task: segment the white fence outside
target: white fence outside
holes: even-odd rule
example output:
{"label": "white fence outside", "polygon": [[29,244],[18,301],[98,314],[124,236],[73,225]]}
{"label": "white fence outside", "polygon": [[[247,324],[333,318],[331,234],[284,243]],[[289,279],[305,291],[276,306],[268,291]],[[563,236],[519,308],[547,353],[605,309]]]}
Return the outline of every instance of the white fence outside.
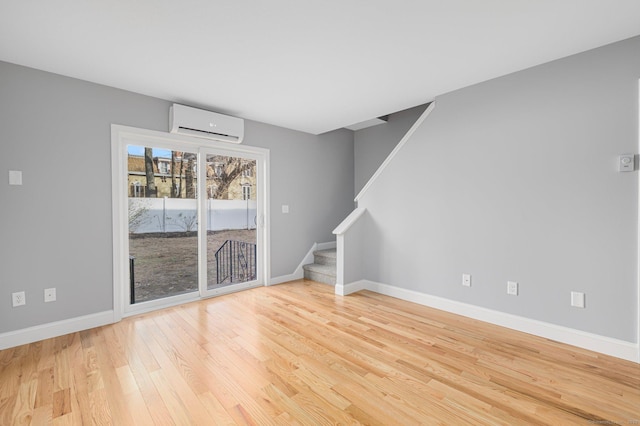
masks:
{"label": "white fence outside", "polygon": [[[137,234],[146,233],[197,231],[197,199],[151,198],[129,198],[129,210],[130,232]],[[209,231],[241,229],[255,229],[257,221],[257,206],[255,200],[214,200],[208,199],[206,208],[207,222]],[[137,220],[131,221],[132,216],[137,216]]]}

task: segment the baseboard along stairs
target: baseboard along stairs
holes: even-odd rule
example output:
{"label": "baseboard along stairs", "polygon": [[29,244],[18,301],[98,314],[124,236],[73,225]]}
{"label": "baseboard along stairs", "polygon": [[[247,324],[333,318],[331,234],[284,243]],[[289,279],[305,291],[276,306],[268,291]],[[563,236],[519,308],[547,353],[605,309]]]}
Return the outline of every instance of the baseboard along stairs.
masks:
{"label": "baseboard along stairs", "polygon": [[313,251],[314,259],[314,263],[305,265],[303,266],[304,274],[304,278],[310,280],[326,284],[335,285],[336,283],[336,249],[328,249],[324,250]]}

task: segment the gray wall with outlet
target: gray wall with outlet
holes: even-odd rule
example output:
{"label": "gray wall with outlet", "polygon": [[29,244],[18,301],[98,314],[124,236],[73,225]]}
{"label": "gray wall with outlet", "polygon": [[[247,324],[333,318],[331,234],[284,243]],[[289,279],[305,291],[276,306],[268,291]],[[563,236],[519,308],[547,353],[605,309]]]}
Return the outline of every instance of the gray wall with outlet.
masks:
{"label": "gray wall with outlet", "polygon": [[[359,206],[368,208],[368,234],[364,255],[366,279],[507,313],[631,342],[637,341],[638,271],[638,171],[619,172],[620,154],[638,153],[638,80],[640,76],[640,38],[637,37],[489,81],[437,97],[435,109],[359,202]],[[572,292],[584,294],[585,308],[571,307]],[[507,295],[508,281],[517,283],[516,295]],[[463,286],[462,274],[470,274],[470,286]]]}
{"label": "gray wall with outlet", "polygon": [[[111,310],[113,298],[112,269],[110,127],[113,123],[167,132],[170,102],[11,64],[0,62],[0,120],[2,153],[0,157],[0,235],[4,244],[0,258],[0,333]],[[316,136],[246,120],[244,144],[269,148],[271,161],[271,276],[275,277],[291,274],[314,242],[333,241],[332,229],[353,209],[353,133],[343,130]],[[12,309],[12,293],[25,291],[26,304]],[[9,171],[22,171],[22,185],[9,185]],[[44,289],[56,288],[56,302],[44,303]],[[290,205],[290,214],[282,215],[281,204]]]}

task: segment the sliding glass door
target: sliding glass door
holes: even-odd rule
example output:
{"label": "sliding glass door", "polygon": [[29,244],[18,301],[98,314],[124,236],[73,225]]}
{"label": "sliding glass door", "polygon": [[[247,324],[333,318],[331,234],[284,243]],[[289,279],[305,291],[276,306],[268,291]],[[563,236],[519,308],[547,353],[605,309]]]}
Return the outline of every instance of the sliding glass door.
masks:
{"label": "sliding glass door", "polygon": [[197,152],[181,151],[150,146],[127,145],[127,171],[129,234],[129,303],[134,304],[153,301],[192,292],[198,292],[198,244],[197,219],[198,215],[197,170]]}
{"label": "sliding glass door", "polygon": [[202,150],[201,155],[201,167],[206,170],[206,181],[203,182],[201,206],[201,215],[202,231],[206,233],[206,239],[202,240],[202,252],[207,254],[203,265],[206,270],[206,282],[202,283],[200,290],[203,296],[207,296],[254,286],[262,281],[261,266],[262,239],[259,230],[259,205],[263,205],[260,187],[261,165],[257,157],[247,153],[219,150]]}
{"label": "sliding glass door", "polygon": [[114,196],[119,200],[114,205],[114,276],[121,287],[114,287],[114,298],[117,306],[122,306],[122,314],[136,313],[265,284],[268,265],[265,249],[268,233],[264,225],[268,151],[260,148],[238,146],[157,132],[114,126],[117,130],[112,139],[114,153]]}

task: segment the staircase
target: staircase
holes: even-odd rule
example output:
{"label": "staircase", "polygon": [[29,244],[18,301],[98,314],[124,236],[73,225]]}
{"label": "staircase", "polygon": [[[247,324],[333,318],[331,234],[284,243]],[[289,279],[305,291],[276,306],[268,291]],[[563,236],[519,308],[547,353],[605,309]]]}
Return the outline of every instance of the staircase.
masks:
{"label": "staircase", "polygon": [[334,285],[336,284],[336,249],[329,249],[327,250],[321,250],[313,252],[314,258],[314,264],[303,265],[304,274],[304,278],[310,280],[327,284]]}

